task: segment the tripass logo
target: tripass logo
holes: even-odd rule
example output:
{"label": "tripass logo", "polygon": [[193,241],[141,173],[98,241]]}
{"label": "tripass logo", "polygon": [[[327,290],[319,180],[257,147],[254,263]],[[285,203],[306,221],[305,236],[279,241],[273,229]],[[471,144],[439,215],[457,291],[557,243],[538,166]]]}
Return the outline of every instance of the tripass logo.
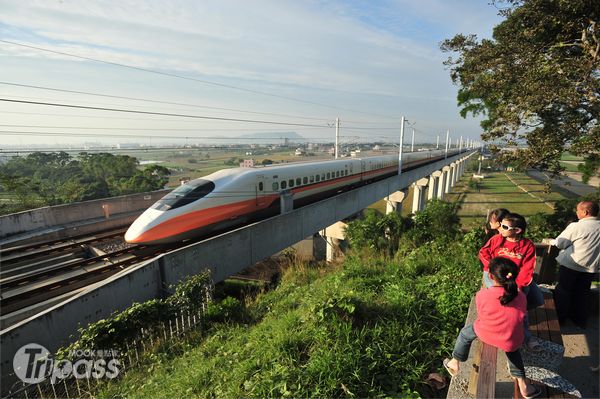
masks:
{"label": "tripass logo", "polygon": [[114,350],[96,350],[74,351],[70,356],[80,358],[73,363],[69,360],[56,360],[45,347],[35,343],[31,343],[23,346],[16,352],[13,361],[13,367],[16,375],[25,383],[34,384],[44,381],[46,378],[50,378],[53,384],[72,375],[76,379],[91,378],[99,379],[105,377],[111,379],[116,377],[119,373],[120,360],[116,359],[118,355],[118,351]]}

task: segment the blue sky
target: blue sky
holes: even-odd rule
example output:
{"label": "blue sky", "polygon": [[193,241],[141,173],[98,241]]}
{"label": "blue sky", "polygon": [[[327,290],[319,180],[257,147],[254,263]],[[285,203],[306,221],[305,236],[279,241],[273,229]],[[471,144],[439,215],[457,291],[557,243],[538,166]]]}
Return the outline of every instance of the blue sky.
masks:
{"label": "blue sky", "polygon": [[[417,141],[432,141],[449,128],[452,136],[476,139],[480,132],[478,120],[460,118],[456,104],[456,91],[442,62],[447,56],[439,51],[439,42],[458,33],[473,33],[490,38],[493,26],[500,22],[496,9],[485,1],[252,1],[86,1],[54,0],[38,1],[0,0],[0,40],[191,78],[183,79],[36,50],[0,41],[0,88],[3,98],[224,118],[269,120],[273,122],[317,125],[304,127],[68,109],[37,105],[0,102],[0,140],[6,144],[115,142],[114,134],[139,135],[143,138],[125,137],[117,141],[161,142],[149,136],[235,136],[252,132],[296,130],[302,136],[333,140],[334,132],[328,123],[340,117],[344,140],[365,140],[398,134],[402,114],[415,124]],[[20,87],[13,84],[27,85],[175,103],[171,104],[121,99]],[[56,135],[35,135],[31,132],[51,132]]]}

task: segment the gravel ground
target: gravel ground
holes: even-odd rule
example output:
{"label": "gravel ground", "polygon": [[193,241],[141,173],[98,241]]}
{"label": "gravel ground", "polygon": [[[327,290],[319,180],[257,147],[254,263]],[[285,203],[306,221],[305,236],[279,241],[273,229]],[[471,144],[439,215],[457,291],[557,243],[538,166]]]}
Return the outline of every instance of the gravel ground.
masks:
{"label": "gravel ground", "polygon": [[118,239],[107,241],[94,245],[94,247],[106,253],[110,253],[116,251],[134,246],[134,244],[130,244],[124,241],[123,238],[118,238]]}

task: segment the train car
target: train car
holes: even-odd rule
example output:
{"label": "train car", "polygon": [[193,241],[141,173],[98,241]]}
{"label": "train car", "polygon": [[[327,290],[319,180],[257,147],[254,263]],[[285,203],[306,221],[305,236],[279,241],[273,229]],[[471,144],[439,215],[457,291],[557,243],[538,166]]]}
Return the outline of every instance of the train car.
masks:
{"label": "train car", "polygon": [[[130,243],[149,244],[158,244],[176,242],[189,238],[205,236],[279,213],[281,193],[286,190],[292,193],[295,208],[327,197],[362,184],[395,175],[398,171],[398,157],[394,155],[381,156],[360,158],[345,158],[326,161],[293,163],[282,165],[271,165],[266,167],[225,169],[201,178],[193,180],[177,188],[158,201],[137,218],[125,234],[125,240]],[[428,161],[437,154],[429,153],[413,153],[402,159],[407,166]]]}

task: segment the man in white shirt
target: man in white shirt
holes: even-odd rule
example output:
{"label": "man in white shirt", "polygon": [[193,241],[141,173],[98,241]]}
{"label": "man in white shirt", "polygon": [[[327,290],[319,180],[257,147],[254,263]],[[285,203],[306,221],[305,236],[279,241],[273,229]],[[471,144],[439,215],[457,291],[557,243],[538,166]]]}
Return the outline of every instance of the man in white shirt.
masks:
{"label": "man in white shirt", "polygon": [[558,282],[554,294],[559,321],[563,324],[568,316],[578,327],[585,328],[589,307],[588,296],[594,274],[598,272],[598,268],[600,261],[600,222],[598,218],[599,208],[598,203],[591,201],[582,201],[577,206],[577,212],[578,222],[571,223],[552,243],[561,250],[556,259],[560,266]]}

